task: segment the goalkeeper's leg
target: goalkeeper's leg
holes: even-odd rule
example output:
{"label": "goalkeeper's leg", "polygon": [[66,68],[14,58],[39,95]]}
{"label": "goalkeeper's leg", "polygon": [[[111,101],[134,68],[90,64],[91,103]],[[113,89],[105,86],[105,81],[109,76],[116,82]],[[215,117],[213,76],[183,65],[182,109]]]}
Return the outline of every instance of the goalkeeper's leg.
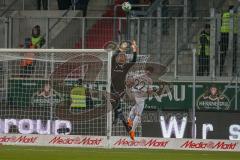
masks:
{"label": "goalkeeper's leg", "polygon": [[123,113],[122,108],[119,102],[118,100],[118,103],[116,103],[114,104],[118,106],[114,108],[114,118],[113,125],[116,125],[119,119],[121,120],[127,132],[129,132],[131,129],[131,127],[129,127]]}
{"label": "goalkeeper's leg", "polygon": [[128,124],[123,114],[123,113],[122,111],[119,115],[122,122],[128,134],[131,130],[133,128],[129,126],[128,125]]}
{"label": "goalkeeper's leg", "polygon": [[120,102],[115,101],[117,102],[112,103],[113,108],[114,112],[114,116],[113,125],[116,125],[117,124],[119,119],[119,115],[122,111],[120,106],[119,103]]}

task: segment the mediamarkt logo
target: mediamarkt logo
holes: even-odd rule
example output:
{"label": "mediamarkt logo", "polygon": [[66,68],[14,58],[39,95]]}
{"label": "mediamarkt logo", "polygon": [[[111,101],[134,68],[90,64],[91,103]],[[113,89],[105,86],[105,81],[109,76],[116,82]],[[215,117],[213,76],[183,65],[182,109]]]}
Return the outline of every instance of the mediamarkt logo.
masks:
{"label": "mediamarkt logo", "polygon": [[103,140],[102,138],[92,137],[74,137],[76,138],[64,137],[57,136],[55,137],[48,142],[51,144],[76,144],[81,145],[79,144],[86,145],[97,146],[101,144]]}
{"label": "mediamarkt logo", "polygon": [[219,141],[215,142],[211,141],[207,142],[194,142],[193,140],[189,140],[185,142],[183,143],[185,144],[181,145],[181,148],[198,149],[200,148],[201,149],[217,149],[230,150],[234,150],[236,148],[237,144],[238,143],[227,143],[223,141]]}
{"label": "mediamarkt logo", "polygon": [[121,139],[119,139],[115,144],[114,142],[114,146],[136,146],[151,147],[160,147],[165,148],[169,142],[170,141],[163,141],[156,139],[152,139],[148,140],[144,139],[139,140],[131,141],[125,138]]}
{"label": "mediamarkt logo", "polygon": [[226,95],[222,94],[220,90],[215,86],[211,86],[205,93],[198,97],[197,101],[197,105],[198,109],[214,109],[229,110],[231,104],[229,99]]}
{"label": "mediamarkt logo", "polygon": [[37,142],[38,137],[36,136],[30,136],[32,137],[24,136],[3,136],[1,137],[0,138],[0,143],[31,143],[33,144]]}

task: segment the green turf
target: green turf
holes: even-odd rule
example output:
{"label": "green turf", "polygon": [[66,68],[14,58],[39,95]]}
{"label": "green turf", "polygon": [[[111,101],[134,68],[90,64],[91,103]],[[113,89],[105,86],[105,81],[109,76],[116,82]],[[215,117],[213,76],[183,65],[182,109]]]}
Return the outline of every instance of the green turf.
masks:
{"label": "green turf", "polygon": [[184,151],[159,150],[132,149],[97,149],[75,148],[66,148],[58,147],[60,148],[52,147],[34,147],[12,146],[0,146],[0,160],[240,160],[240,153],[235,152],[218,152]]}

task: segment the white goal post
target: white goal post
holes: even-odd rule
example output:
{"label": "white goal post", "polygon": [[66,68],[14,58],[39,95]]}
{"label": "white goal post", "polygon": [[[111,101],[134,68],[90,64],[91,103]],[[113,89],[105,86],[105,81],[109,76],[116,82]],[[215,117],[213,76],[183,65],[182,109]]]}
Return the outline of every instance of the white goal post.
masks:
{"label": "white goal post", "polygon": [[[2,129],[2,133],[20,133],[36,133],[53,134],[58,133],[52,124],[58,120],[60,128],[69,127],[64,125],[71,125],[71,131],[58,130],[67,134],[86,135],[111,136],[112,118],[111,107],[106,93],[110,93],[111,73],[111,55],[113,54],[102,49],[0,49],[0,59],[1,69],[4,74],[1,77],[1,92],[2,96],[0,106],[0,114],[2,120],[9,119],[13,119],[13,125],[9,125],[9,129]],[[85,109],[78,106],[72,106],[71,104],[73,89],[81,78],[83,86],[87,88],[89,92],[87,97],[87,105]],[[15,122],[19,124],[19,121],[27,125],[19,131],[19,126],[14,126]],[[29,126],[29,124],[35,123],[36,120],[37,126]],[[20,120],[26,121],[25,123]]]}
{"label": "white goal post", "polygon": [[[107,51],[103,49],[21,49],[15,48],[13,49],[0,49],[0,63],[3,74],[0,78],[1,93],[0,114],[2,121],[12,119],[7,129],[0,129],[0,133],[11,133],[52,134],[59,134],[58,131],[65,134],[78,135],[104,136],[108,137],[113,136],[129,136],[121,122],[113,126],[112,121],[113,114],[110,102],[111,68],[112,51]],[[74,106],[72,93],[76,91],[72,88],[76,87],[79,80],[82,80],[83,85],[88,91],[86,108],[82,108],[78,106]],[[128,101],[120,101],[123,107],[123,111],[126,117],[127,117],[130,110]],[[138,61],[146,62],[148,56],[138,56]],[[141,124],[137,129],[137,136],[141,136]],[[19,124],[19,121],[26,126],[20,127],[14,124]],[[63,129],[71,126],[70,130]],[[142,68],[141,64],[135,66]],[[33,127],[27,123],[33,124]],[[56,126],[57,122],[58,130]]]}

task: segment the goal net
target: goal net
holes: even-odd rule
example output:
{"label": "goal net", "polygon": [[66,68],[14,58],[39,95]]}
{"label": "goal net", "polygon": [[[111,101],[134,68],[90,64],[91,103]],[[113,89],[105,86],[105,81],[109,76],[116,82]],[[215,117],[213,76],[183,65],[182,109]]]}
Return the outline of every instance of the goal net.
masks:
{"label": "goal net", "polygon": [[[0,49],[0,72],[2,73],[0,79],[1,94],[0,111],[0,133],[57,134],[90,135],[105,136],[109,135],[118,136],[124,136],[128,135],[121,122],[112,127],[112,118],[113,114],[109,98],[111,78],[111,53],[100,49],[21,49]],[[130,102],[124,99],[121,103],[126,118],[130,110]],[[139,56],[138,60],[142,62],[146,62],[148,56]],[[137,136],[141,136],[141,124],[137,129]],[[142,64],[137,64],[137,68],[143,68]],[[84,94],[86,100],[81,99]]]}
{"label": "goal net", "polygon": [[[109,93],[110,79],[109,74],[110,66],[109,62],[110,54],[103,50],[74,50],[36,49],[31,50],[19,49],[2,49],[0,56],[1,70],[3,73],[1,79],[1,95],[0,114],[2,123],[1,127],[2,133],[27,133],[58,134],[95,135],[103,136],[107,134],[107,119],[108,103],[106,93]],[[83,104],[84,98],[86,102]]]}

